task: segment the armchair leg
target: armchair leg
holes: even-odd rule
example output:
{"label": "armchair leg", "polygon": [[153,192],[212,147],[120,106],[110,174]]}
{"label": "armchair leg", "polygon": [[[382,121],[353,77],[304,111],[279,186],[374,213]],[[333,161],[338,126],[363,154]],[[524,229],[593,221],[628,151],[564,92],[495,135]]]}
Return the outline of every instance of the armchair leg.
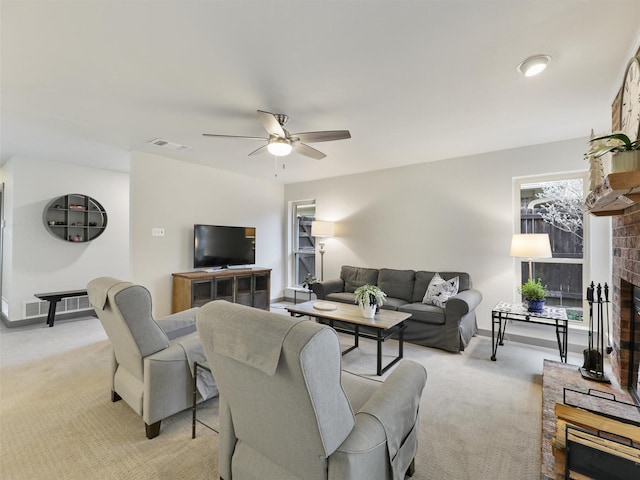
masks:
{"label": "armchair leg", "polygon": [[148,439],[152,439],[158,436],[160,432],[161,421],[159,421],[149,425],[145,423],[146,436]]}
{"label": "armchair leg", "polygon": [[414,477],[413,476],[415,472],[415,458],[414,458],[408,468],[406,474],[406,476],[410,477]]}
{"label": "armchair leg", "polygon": [[122,399],[116,392],[112,390],[111,393],[111,400],[112,402],[116,402]]}

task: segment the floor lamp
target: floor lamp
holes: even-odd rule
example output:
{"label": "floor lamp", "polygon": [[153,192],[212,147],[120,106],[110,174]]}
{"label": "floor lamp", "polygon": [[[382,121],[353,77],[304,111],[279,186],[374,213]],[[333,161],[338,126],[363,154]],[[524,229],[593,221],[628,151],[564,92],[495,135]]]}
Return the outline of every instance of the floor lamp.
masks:
{"label": "floor lamp", "polygon": [[320,281],[323,281],[323,272],[324,268],[323,263],[323,257],[325,252],[324,248],[326,240],[326,238],[335,236],[335,223],[331,221],[312,221],[311,230],[311,236],[319,238],[319,243],[321,259]]}
{"label": "floor lamp", "polygon": [[532,262],[533,258],[548,258],[552,257],[551,247],[548,234],[514,234],[512,238],[510,255],[513,257],[521,257],[528,258],[529,264],[529,279],[533,280],[532,267]]}

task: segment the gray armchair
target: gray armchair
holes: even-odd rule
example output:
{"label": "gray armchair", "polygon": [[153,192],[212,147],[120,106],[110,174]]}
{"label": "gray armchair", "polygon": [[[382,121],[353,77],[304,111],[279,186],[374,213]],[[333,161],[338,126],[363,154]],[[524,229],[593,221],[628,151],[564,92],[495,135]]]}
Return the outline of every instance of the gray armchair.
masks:
{"label": "gray armchair", "polygon": [[[110,340],[112,348],[111,397],[113,402],[123,399],[144,420],[147,438],[151,439],[159,435],[161,420],[192,406],[194,361],[205,361],[205,356],[196,330],[195,319],[197,309],[191,309],[157,320],[152,317],[150,292],[144,287],[109,277],[100,277],[89,282],[87,289],[90,303],[95,310]],[[217,392],[213,378],[207,371],[198,370],[198,401],[215,396]]]}
{"label": "gray armchair", "polygon": [[197,326],[206,355],[220,391],[220,435],[218,443],[218,476],[225,480],[242,480],[263,478],[300,479],[398,480],[413,474],[418,432],[418,407],[427,376],[425,369],[415,362],[404,361],[393,370],[384,383],[341,372],[341,351],[337,333],[329,327],[312,321],[263,311],[222,301],[214,301],[203,306],[197,314]]}

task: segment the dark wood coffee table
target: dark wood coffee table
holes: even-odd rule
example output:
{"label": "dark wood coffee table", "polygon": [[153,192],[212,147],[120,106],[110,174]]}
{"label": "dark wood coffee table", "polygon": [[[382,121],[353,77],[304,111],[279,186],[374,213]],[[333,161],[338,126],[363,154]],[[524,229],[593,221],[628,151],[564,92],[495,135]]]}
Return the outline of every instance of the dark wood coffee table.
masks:
{"label": "dark wood coffee table", "polygon": [[[363,317],[359,306],[334,302],[318,301],[309,301],[286,308],[292,316],[298,316],[309,315],[317,320],[325,321],[337,331],[354,335],[354,345],[343,351],[343,355],[359,347],[359,337],[374,339],[377,343],[377,376],[381,375],[403,358],[403,333],[406,326],[404,322],[412,315],[407,313],[381,309],[372,320]],[[398,335],[398,355],[387,366],[382,367],[382,342],[396,334]],[[316,305],[336,309],[328,310],[315,308]]]}

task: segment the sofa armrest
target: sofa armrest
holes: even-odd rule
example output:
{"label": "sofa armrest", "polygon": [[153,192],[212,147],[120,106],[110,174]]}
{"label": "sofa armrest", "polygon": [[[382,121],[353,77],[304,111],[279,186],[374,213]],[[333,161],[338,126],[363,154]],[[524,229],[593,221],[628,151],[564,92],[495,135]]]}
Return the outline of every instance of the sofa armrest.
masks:
{"label": "sofa armrest", "polygon": [[469,289],[460,292],[456,295],[452,297],[446,302],[445,309],[445,315],[447,319],[452,318],[458,319],[470,312],[474,311],[481,301],[482,299],[482,295],[477,289]]}
{"label": "sofa armrest", "polygon": [[328,294],[333,293],[344,292],[344,281],[341,279],[333,279],[335,280],[330,280],[316,283],[312,284],[312,290],[319,300],[325,299]]}
{"label": "sofa armrest", "polygon": [[166,316],[156,321],[160,327],[170,340],[183,336],[196,331],[196,314],[199,309],[197,306],[189,309]]}

